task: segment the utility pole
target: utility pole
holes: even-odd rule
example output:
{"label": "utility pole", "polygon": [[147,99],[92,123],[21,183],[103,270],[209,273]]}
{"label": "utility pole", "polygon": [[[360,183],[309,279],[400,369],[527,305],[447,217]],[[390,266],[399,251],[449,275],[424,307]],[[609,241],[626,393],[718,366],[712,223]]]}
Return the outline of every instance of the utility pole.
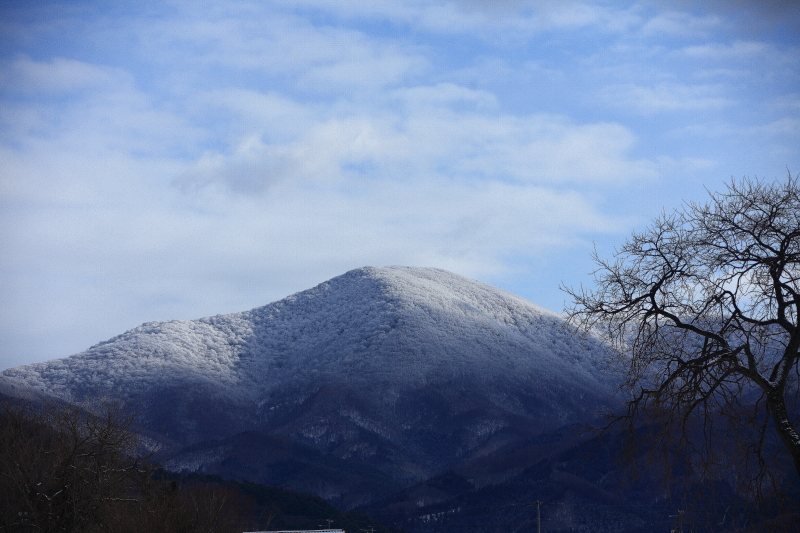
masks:
{"label": "utility pole", "polygon": [[683,525],[683,521],[684,511],[682,510],[678,510],[678,515],[668,515],[671,517],[678,517],[679,519],[679,527],[676,529],[671,530],[671,533],[684,533]]}
{"label": "utility pole", "polygon": [[542,502],[537,500],[536,502],[537,508],[537,533],[541,533],[541,526],[540,507]]}

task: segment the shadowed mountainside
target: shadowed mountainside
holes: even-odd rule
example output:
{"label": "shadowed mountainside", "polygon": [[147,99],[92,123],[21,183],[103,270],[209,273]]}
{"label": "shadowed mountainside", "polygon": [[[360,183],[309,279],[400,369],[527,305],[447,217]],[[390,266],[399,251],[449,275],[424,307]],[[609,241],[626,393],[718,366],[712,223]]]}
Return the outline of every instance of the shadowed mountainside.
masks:
{"label": "shadowed mountainside", "polygon": [[[599,363],[605,349],[594,339],[577,339],[563,324],[562,317],[497,288],[438,269],[398,267],[357,269],[277,302],[249,311],[194,320],[148,323],[68,358],[9,369],[3,373],[6,381],[66,397],[90,395],[120,397],[140,413],[140,424],[169,444],[164,456],[166,466],[178,470],[202,471],[314,491],[344,506],[358,505],[514,443],[592,417],[611,394]],[[281,454],[297,466],[293,474],[278,465]],[[312,459],[309,449],[316,449],[323,455]],[[285,442],[292,442],[291,454],[285,450]]]}

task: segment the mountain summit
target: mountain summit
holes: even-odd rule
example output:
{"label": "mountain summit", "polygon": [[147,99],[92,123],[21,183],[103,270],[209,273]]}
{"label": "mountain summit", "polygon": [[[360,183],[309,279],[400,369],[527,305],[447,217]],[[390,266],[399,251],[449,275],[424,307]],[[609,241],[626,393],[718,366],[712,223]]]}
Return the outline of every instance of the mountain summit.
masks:
{"label": "mountain summit", "polygon": [[202,447],[256,432],[261,440],[278,438],[365,465],[403,485],[426,478],[465,459],[488,453],[515,440],[589,418],[610,394],[598,364],[605,350],[599,342],[577,338],[565,327],[561,316],[495,287],[438,269],[397,267],[362,267],[269,305],[243,312],[192,320],[147,323],[71,357],[9,369],[3,373],[5,378],[58,396],[117,395],[139,411],[142,424],[167,438],[174,448],[191,445],[173,459],[173,467],[201,469],[219,458],[220,448]]}

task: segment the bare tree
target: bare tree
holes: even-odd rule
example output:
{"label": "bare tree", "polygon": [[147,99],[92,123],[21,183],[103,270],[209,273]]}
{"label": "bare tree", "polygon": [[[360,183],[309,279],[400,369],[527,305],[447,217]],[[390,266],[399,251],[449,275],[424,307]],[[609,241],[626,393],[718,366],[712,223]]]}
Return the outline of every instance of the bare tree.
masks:
{"label": "bare tree", "polygon": [[[732,180],[722,193],[710,193],[707,203],[690,203],[670,214],[663,214],[646,231],[635,233],[608,261],[595,254],[594,289],[563,288],[575,301],[566,311],[574,324],[604,336],[615,349],[615,363],[624,375],[622,391],[628,408],[613,420],[633,430],[634,424],[648,421],[662,439],[677,439],[687,446],[697,465],[721,465],[731,470],[731,440],[742,444],[744,477],[760,493],[764,480],[775,482],[786,472],[786,454],[800,475],[800,437],[798,433],[798,362],[800,346],[800,191],[797,178],[789,175],[787,181],[770,183],[754,179]],[[783,473],[768,450],[772,449],[784,458]],[[723,444],[721,436],[734,437]]]}
{"label": "bare tree", "polygon": [[106,531],[148,533],[231,533],[244,530],[248,522],[249,503],[235,488],[214,483],[199,482],[183,485],[153,478],[155,467],[147,461],[151,455],[144,451],[143,440],[133,429],[134,417],[127,413],[119,403],[107,400],[90,400],[79,403],[48,401],[21,401],[0,398],[0,532],[79,532],[88,533]]}
{"label": "bare tree", "polygon": [[137,478],[150,474],[142,455],[137,454],[140,439],[130,428],[133,418],[125,414],[120,405],[107,401],[78,404],[61,404],[51,401],[44,404],[3,402],[0,408],[0,531],[71,531],[85,529],[101,520],[106,509],[119,503],[135,502],[132,490]]}

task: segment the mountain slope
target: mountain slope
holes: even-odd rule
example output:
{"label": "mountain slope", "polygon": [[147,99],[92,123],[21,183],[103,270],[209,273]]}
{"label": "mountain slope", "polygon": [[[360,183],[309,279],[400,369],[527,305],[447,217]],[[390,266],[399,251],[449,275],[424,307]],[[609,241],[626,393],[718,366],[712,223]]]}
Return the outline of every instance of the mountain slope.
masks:
{"label": "mountain slope", "polygon": [[6,370],[3,375],[25,385],[65,396],[92,394],[121,396],[138,411],[143,424],[177,446],[224,439],[250,430],[284,436],[344,459],[364,462],[404,484],[420,481],[467,458],[483,455],[512,442],[590,417],[610,393],[598,363],[604,349],[598,342],[578,340],[565,328],[561,317],[500,289],[438,269],[398,267],[357,269],[277,302],[245,312],[187,321],[147,323],[71,357]]}

